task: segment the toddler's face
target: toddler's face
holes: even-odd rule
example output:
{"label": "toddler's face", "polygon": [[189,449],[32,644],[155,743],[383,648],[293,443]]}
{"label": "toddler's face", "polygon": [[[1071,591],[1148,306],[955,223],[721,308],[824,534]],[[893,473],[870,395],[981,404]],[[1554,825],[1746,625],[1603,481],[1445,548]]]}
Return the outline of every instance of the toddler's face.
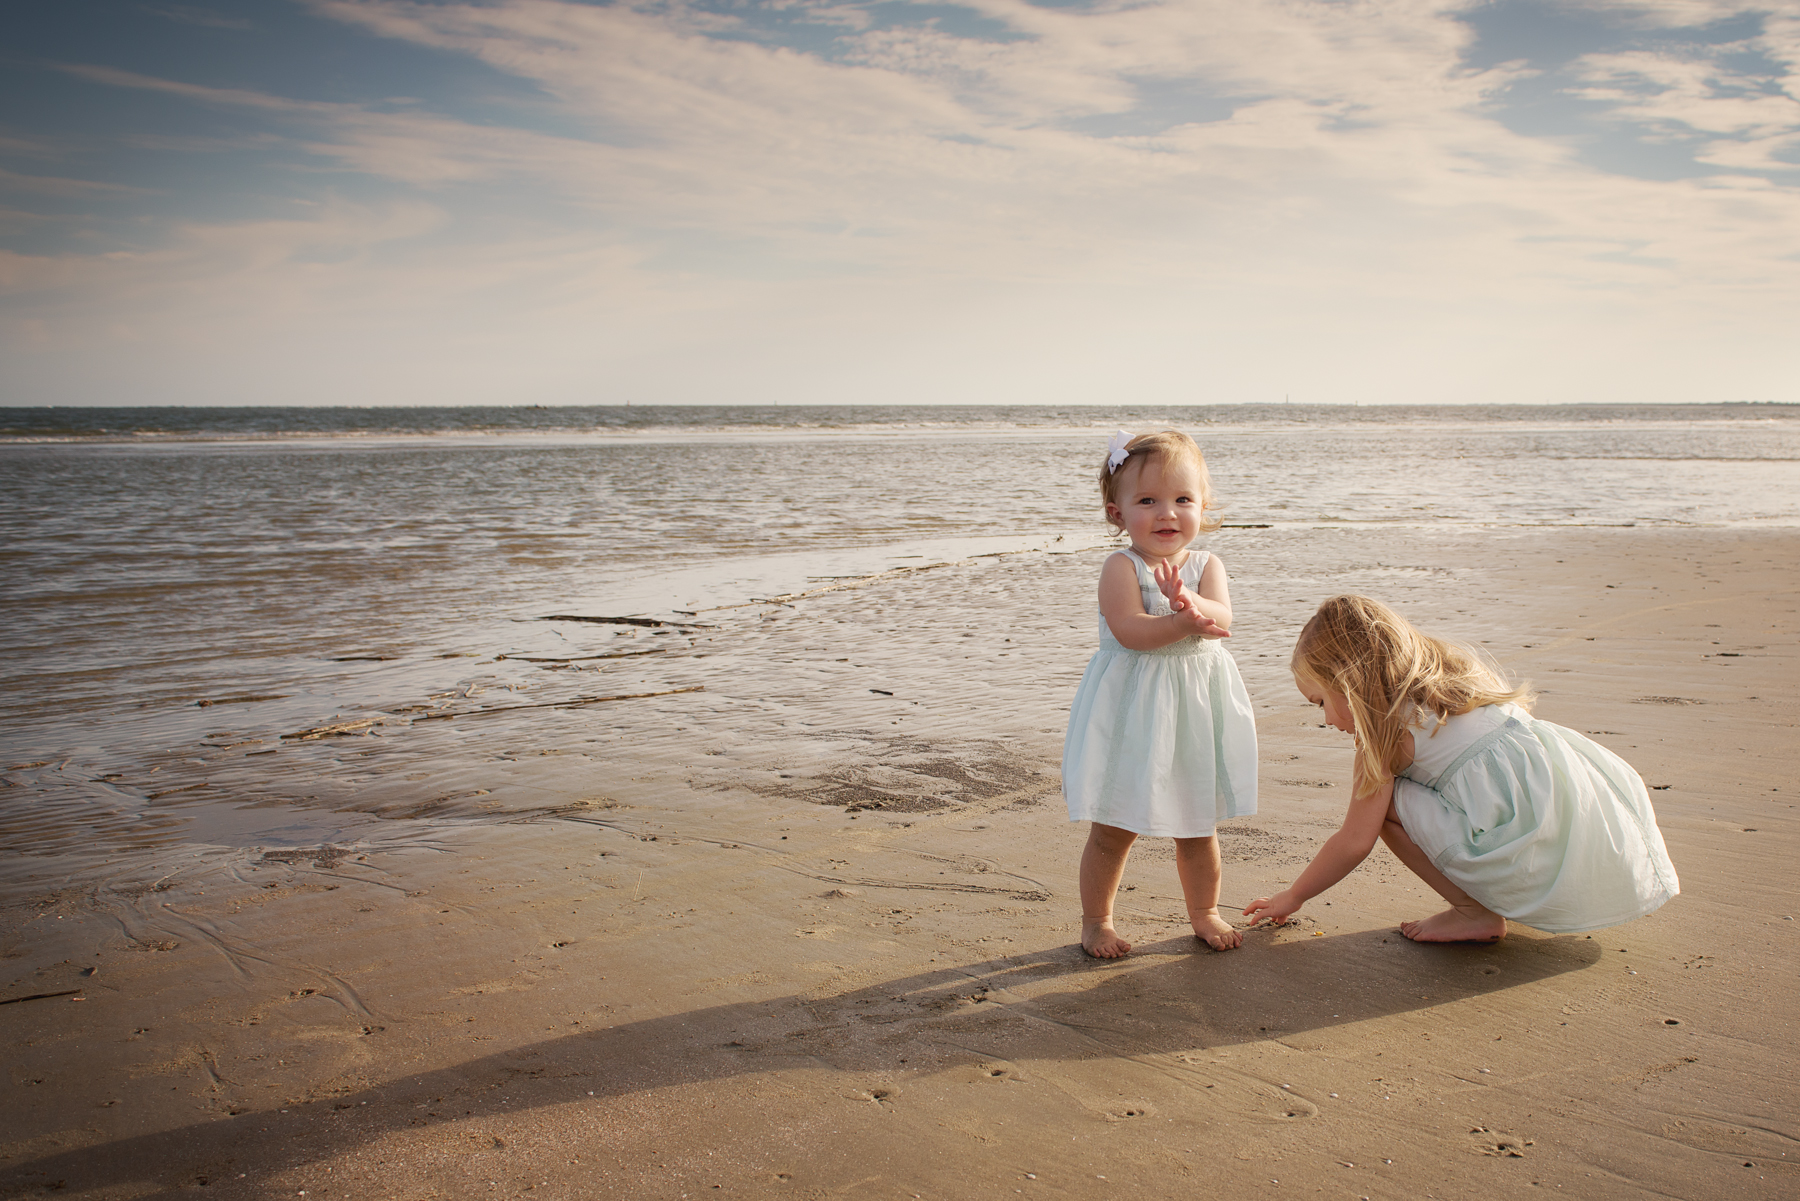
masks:
{"label": "toddler's face", "polygon": [[1354,734],[1354,722],[1345,696],[1325,689],[1313,682],[1297,676],[1295,681],[1297,686],[1308,701],[1321,707],[1327,724],[1342,732]]}
{"label": "toddler's face", "polygon": [[1134,549],[1147,557],[1166,558],[1180,553],[1197,537],[1205,517],[1199,471],[1195,464],[1169,461],[1165,456],[1135,459],[1122,466],[1116,502],[1107,505],[1107,515],[1126,532]]}

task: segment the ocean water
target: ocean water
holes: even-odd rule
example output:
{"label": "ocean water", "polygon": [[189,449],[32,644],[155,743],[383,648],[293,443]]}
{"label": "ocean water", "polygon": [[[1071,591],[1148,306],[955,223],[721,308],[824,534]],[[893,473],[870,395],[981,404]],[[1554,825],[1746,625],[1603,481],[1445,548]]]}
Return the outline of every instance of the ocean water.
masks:
{"label": "ocean water", "polygon": [[[0,824],[69,783],[124,777],[220,723],[213,703],[255,708],[262,728],[285,728],[455,689],[471,657],[554,655],[563,636],[550,614],[714,621],[755,601],[881,571],[1032,547],[1093,545],[1105,540],[1094,478],[1112,429],[1185,428],[1203,444],[1226,523],[1280,530],[1334,525],[1438,528],[1653,525],[1754,527],[1800,525],[1800,405],[1560,408],[920,408],[0,409],[0,589],[8,619],[0,636],[0,763],[16,786],[0,794]],[[12,840],[47,847],[29,821],[11,820]],[[652,627],[600,626],[633,638]]]}

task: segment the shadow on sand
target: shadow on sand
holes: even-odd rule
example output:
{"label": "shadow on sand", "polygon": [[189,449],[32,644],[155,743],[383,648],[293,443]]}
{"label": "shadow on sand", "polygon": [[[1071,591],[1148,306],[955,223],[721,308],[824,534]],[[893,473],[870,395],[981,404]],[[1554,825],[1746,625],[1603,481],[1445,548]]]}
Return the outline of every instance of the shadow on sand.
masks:
{"label": "shadow on sand", "polygon": [[1127,960],[1098,964],[1070,946],[932,970],[827,997],[800,995],[708,1007],[562,1036],[278,1111],[252,1111],[18,1163],[0,1175],[3,1191],[224,1184],[250,1163],[261,1177],[339,1153],[392,1132],[504,1114],[514,1120],[535,1108],[625,1096],[642,1090],[820,1065],[848,1073],[906,1072],[989,1058],[1017,1061],[1081,1061],[1197,1050],[1273,1039],[1485,997],[1592,966],[1601,956],[1600,943],[1577,936],[1516,935],[1492,947],[1409,944],[1395,932],[1378,930],[1283,941],[1256,930],[1242,951],[1219,955],[1198,949],[1190,937],[1143,945]]}

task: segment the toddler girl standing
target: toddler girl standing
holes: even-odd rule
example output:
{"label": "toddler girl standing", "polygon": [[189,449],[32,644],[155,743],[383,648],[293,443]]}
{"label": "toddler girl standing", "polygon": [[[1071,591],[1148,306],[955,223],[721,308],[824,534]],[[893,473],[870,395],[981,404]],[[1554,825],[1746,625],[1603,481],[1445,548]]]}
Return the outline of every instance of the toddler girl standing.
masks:
{"label": "toddler girl standing", "polygon": [[1132,946],[1113,929],[1113,905],[1131,846],[1140,834],[1172,837],[1187,910],[1196,935],[1218,951],[1238,946],[1242,935],[1219,915],[1220,857],[1214,831],[1216,820],[1255,813],[1257,752],[1253,712],[1235,663],[1216,641],[1227,636],[1232,616],[1226,572],[1218,558],[1189,544],[1219,526],[1203,456],[1191,437],[1172,431],[1129,438],[1122,430],[1113,440],[1100,481],[1107,521],[1130,538],[1130,547],[1106,559],[1099,584],[1099,648],[1086,669],[1071,709],[1062,765],[1063,789],[1071,820],[1092,822],[1080,866],[1084,950],[1100,959],[1124,956]]}
{"label": "toddler girl standing", "polygon": [[1341,596],[1324,602],[1299,636],[1291,664],[1299,688],[1334,728],[1356,735],[1353,792],[1345,822],[1286,891],[1253,901],[1244,912],[1280,922],[1349,873],[1381,838],[1401,861],[1449,902],[1450,909],[1400,928],[1417,941],[1494,941],[1504,936],[1508,918],[1554,934],[1594,930],[1648,914],[1680,891],[1641,777],[1619,757],[1575,732],[1531,717],[1527,689],[1511,687],[1476,654],[1420,632],[1391,610],[1365,597]]}

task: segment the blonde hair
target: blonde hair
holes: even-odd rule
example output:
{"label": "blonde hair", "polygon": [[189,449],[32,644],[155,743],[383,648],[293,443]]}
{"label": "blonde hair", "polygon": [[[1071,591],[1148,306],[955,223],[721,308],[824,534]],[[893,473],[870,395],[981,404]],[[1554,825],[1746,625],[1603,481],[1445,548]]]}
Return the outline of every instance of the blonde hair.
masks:
{"label": "blonde hair", "polygon": [[1398,770],[1402,736],[1416,706],[1437,717],[1437,723],[1485,705],[1513,702],[1529,707],[1535,697],[1527,685],[1510,686],[1499,668],[1480,651],[1424,634],[1387,606],[1366,597],[1345,594],[1325,601],[1304,627],[1296,643],[1290,666],[1297,679],[1345,696],[1357,738],[1355,791],[1358,796],[1393,777]]}
{"label": "blonde hair", "polygon": [[[1134,464],[1140,473],[1152,459],[1161,458],[1167,462],[1190,464],[1196,468],[1200,486],[1200,501],[1203,513],[1200,528],[1202,532],[1211,532],[1219,528],[1222,522],[1204,458],[1196,442],[1183,432],[1167,430],[1161,432],[1138,435],[1127,444],[1127,457],[1116,469],[1104,463],[1099,476],[1103,507],[1116,505],[1121,477]],[[1123,526],[1108,512],[1105,517],[1116,533],[1124,533]]]}

